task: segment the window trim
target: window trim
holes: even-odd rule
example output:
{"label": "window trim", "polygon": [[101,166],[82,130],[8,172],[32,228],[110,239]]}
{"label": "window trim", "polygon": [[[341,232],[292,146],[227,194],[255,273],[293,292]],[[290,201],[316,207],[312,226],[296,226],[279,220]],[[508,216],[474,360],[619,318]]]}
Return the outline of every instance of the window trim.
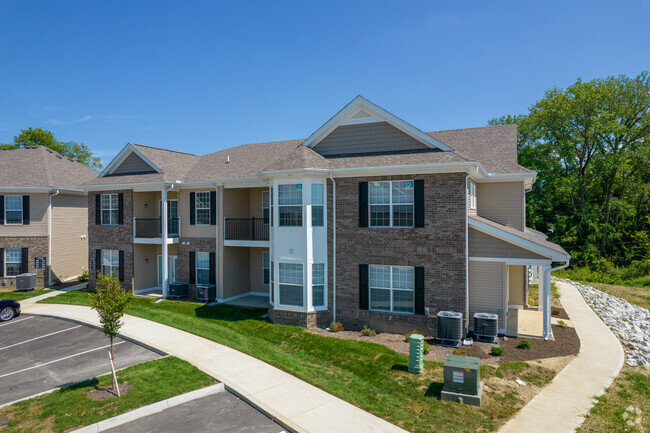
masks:
{"label": "window trim", "polygon": [[[390,228],[407,229],[415,227],[415,181],[411,179],[405,179],[401,180],[377,181],[368,181],[368,228]],[[413,198],[412,203],[393,203],[393,183],[398,183],[401,182],[412,182]],[[390,199],[389,203],[383,204],[371,204],[371,188],[373,183],[388,183],[390,186],[390,193],[389,195]],[[394,221],[393,206],[408,206],[412,206],[412,215],[413,215],[411,224],[407,226],[395,226]],[[372,206],[389,206],[389,210],[390,224],[386,226],[378,226],[372,224]]]}
{"label": "window trim", "polygon": [[270,262],[270,280],[269,291],[270,289],[269,297],[269,301],[272,306],[275,306],[275,295],[274,274],[274,263],[271,259]]}
{"label": "window trim", "polygon": [[[266,225],[270,225],[271,205],[270,191],[262,191],[262,214],[263,224]],[[265,209],[267,213],[268,216],[264,217]],[[266,207],[265,204],[265,196],[266,198]]]}
{"label": "window trim", "polygon": [[[209,274],[210,270],[210,252],[202,252],[196,251],[195,254],[195,270],[194,268],[195,276],[195,285],[201,285],[210,284],[210,278]],[[207,262],[208,266],[207,268],[199,267],[199,254],[207,254],[208,258]],[[199,270],[207,270],[208,272],[208,281],[207,283],[203,282],[199,282]]]}
{"label": "window trim", "polygon": [[[327,309],[328,304],[327,299],[327,283],[327,269],[324,262],[318,263],[312,263],[312,267],[311,272],[312,276],[311,283],[312,296],[311,297],[311,308],[316,311],[324,310]],[[323,286],[323,303],[319,305],[314,305],[314,286]],[[319,265],[323,267],[323,280],[322,284],[314,284],[314,267]]]}
{"label": "window trim", "polygon": [[[102,193],[100,199],[100,219],[101,225],[119,225],[119,193]],[[104,199],[105,195],[109,197],[109,208],[107,209],[104,208]],[[104,222],[104,210],[107,210],[109,213],[109,222]],[[113,217],[112,216],[114,211],[118,212],[113,223]],[[115,198],[115,203],[113,203],[113,195]],[[117,207],[112,208],[114,204]]]}
{"label": "window trim", "polygon": [[[4,195],[4,225],[24,225],[24,216],[23,195]],[[16,222],[7,222],[8,220],[7,216],[7,212],[18,212],[17,209],[8,210],[7,202],[7,198],[12,198],[15,197],[19,198],[20,208],[20,214],[21,216],[20,223]]]}
{"label": "window trim", "polygon": [[[296,183],[294,184],[279,184],[278,187],[277,199],[278,203],[277,205],[278,209],[278,227],[303,227],[305,223],[304,213],[304,206],[303,183]],[[281,192],[281,187],[288,187],[292,186],[298,190],[298,185],[301,185],[300,190],[300,204],[280,204],[281,200],[280,196]],[[281,212],[282,208],[286,208],[288,207],[300,208],[300,224],[295,225],[291,225],[283,224],[282,221]]]}
{"label": "window trim", "polygon": [[[119,278],[120,265],[119,254],[119,250],[105,249],[101,249],[101,260],[100,267],[102,275],[109,275],[104,273],[104,261],[105,253],[110,253],[109,261],[111,263],[107,266],[110,268],[110,276]],[[117,255],[117,264],[116,267],[113,263],[113,255]]]}
{"label": "window trim", "polygon": [[[21,270],[23,265],[22,258],[22,248],[5,248],[4,253],[3,261],[4,265],[3,274],[6,278],[7,277],[15,278],[16,276],[21,274]],[[15,261],[9,262],[7,259],[7,254],[9,250],[15,250],[19,251],[19,261],[17,262],[13,262]],[[7,268],[7,264],[18,264],[19,266],[19,270],[17,274],[15,275],[8,275]]]}
{"label": "window trim", "polygon": [[[368,267],[368,310],[394,314],[400,314],[415,315],[415,266],[369,264]],[[393,288],[393,268],[408,268],[412,269],[413,275],[413,289]],[[413,312],[394,311],[393,302],[393,291],[398,291],[411,292],[413,295]],[[372,267],[377,267],[379,266],[386,267],[386,266],[390,268],[390,288],[386,287],[373,287],[370,276]],[[371,296],[373,288],[383,290],[389,290],[390,294],[389,300],[390,300],[390,310],[384,310],[372,308]]]}
{"label": "window trim", "polygon": [[[312,183],[310,188],[311,190],[311,227],[325,227],[325,184],[319,183]],[[315,203],[314,198],[314,186],[318,186],[322,187],[322,199],[320,203]],[[319,209],[321,214],[322,224],[314,225],[314,209]]]}
{"label": "window trim", "polygon": [[[211,199],[210,195],[211,191],[196,191],[194,197],[195,219],[195,225],[202,226],[211,226],[211,219],[210,215],[211,209]],[[199,223],[199,210],[203,210],[206,209],[208,210],[207,217],[208,223]],[[199,207],[198,204],[199,194],[207,194],[207,207]]]}
{"label": "window trim", "polygon": [[[262,254],[262,284],[265,285],[270,285],[271,281],[270,268],[270,255],[269,251],[263,251]],[[269,269],[268,276],[268,281],[265,282],[265,275],[264,271]],[[266,260],[266,263],[268,263],[268,267],[265,267],[265,258],[264,260],[265,255],[267,256],[268,260]]]}
{"label": "window trim", "polygon": [[474,210],[478,209],[477,208],[477,187],[475,183],[471,182],[470,183],[470,200],[469,209]]}
{"label": "window trim", "polygon": [[[305,292],[305,267],[304,263],[300,262],[278,262],[278,305],[288,309],[291,309],[303,311],[305,310],[306,301]],[[283,283],[281,280],[281,264],[292,265],[300,265],[302,272],[302,284],[300,285],[293,283]],[[280,290],[282,285],[288,286],[301,287],[302,295],[302,305],[298,305],[284,304],[281,301],[281,294]]]}

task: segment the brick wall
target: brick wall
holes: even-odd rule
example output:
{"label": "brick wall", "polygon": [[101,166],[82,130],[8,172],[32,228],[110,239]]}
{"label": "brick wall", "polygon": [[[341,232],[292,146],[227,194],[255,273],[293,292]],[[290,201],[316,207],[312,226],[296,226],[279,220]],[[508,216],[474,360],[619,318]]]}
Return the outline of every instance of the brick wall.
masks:
{"label": "brick wall", "polygon": [[[322,314],[328,312],[305,312],[280,309],[276,309],[269,305],[269,318],[272,323],[285,325],[306,327],[308,329],[312,329],[325,324],[327,314]],[[328,321],[326,325],[330,325]]]}
{"label": "brick wall", "polygon": [[[441,174],[336,179],[337,209],[337,320],[348,329],[360,329],[366,324],[379,331],[390,332],[406,332],[415,328],[428,335],[434,334],[435,318],[418,315],[359,310],[359,264],[420,266],[425,268],[425,307],[430,309],[430,316],[435,316],[440,310],[451,310],[465,313],[466,297],[465,228],[465,173]],[[358,184],[363,181],[410,180],[423,179],[425,191],[425,228],[359,228]],[[332,211],[328,217],[329,242],[328,246],[330,287],[328,293],[330,309],[333,304],[331,285],[332,279]],[[329,209],[332,209],[332,186],[330,181],[328,188]]]}
{"label": "brick wall", "polygon": [[[133,192],[130,190],[108,190],[95,193],[89,193],[88,198],[88,238],[89,260],[96,258],[96,249],[103,249],[120,250],[124,251],[124,281],[121,283],[123,288],[130,291],[133,287],[134,265],[133,236]],[[95,194],[123,193],[123,225],[97,225],[95,221]],[[95,286],[96,272],[101,269],[100,264],[96,263],[96,269],[89,271],[89,284],[91,288]]]}
{"label": "brick wall", "polygon": [[[216,252],[216,242],[215,238],[180,238],[179,241],[177,253],[177,279],[180,281],[185,281],[189,283],[190,279],[190,272],[195,272],[189,268],[189,254],[191,251],[198,252]],[[189,284],[189,294],[191,299],[195,299],[195,284]],[[248,269],[242,269],[241,272],[248,272]],[[189,242],[189,245],[183,243]]]}
{"label": "brick wall", "polygon": [[[26,237],[0,237],[0,248],[28,248],[28,273],[36,273],[37,277],[37,287],[45,287],[48,283],[47,268],[43,269],[34,269],[34,257],[47,257],[47,266],[51,265],[48,255],[48,240],[47,236],[28,236]],[[5,280],[7,284],[2,288],[7,289],[15,289],[15,277],[2,277],[0,281]],[[53,281],[57,276],[53,275]]]}

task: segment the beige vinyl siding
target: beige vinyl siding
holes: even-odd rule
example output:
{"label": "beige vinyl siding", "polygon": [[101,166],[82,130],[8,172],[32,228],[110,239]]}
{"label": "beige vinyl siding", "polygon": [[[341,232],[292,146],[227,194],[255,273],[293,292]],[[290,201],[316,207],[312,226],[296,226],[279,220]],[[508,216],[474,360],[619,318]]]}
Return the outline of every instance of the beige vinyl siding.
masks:
{"label": "beige vinyl siding", "polygon": [[477,205],[478,215],[504,225],[512,227],[523,231],[525,227],[525,195],[523,182],[491,182],[477,184]]}
{"label": "beige vinyl siding", "polygon": [[9,236],[13,237],[28,236],[47,236],[48,232],[48,218],[49,194],[18,194],[1,194],[5,196],[15,195],[20,196],[25,195],[29,195],[30,199],[30,225],[0,225],[0,236]]}
{"label": "beige vinyl siding", "polygon": [[497,262],[469,262],[469,297],[470,323],[473,327],[473,314],[480,312],[498,314],[500,309],[502,313],[499,319],[499,328],[505,328],[505,264]]}
{"label": "beige vinyl siding", "polygon": [[250,252],[250,291],[254,292],[265,293],[269,293],[269,285],[265,285],[263,282],[263,252],[269,250],[265,248],[249,248]]}
{"label": "beige vinyl siding", "polygon": [[243,247],[223,247],[223,298],[225,299],[242,294],[246,293],[250,291],[250,255],[249,248]]}
{"label": "beige vinyl siding", "polygon": [[470,227],[469,232],[469,257],[483,257],[512,258],[533,259],[548,260],[549,258],[532,252],[474,229]]}
{"label": "beige vinyl siding", "polygon": [[509,305],[524,306],[525,304],[525,283],[526,267],[522,265],[508,265],[509,285]]}
{"label": "beige vinyl siding", "polygon": [[324,156],[382,152],[430,150],[431,148],[386,122],[376,122],[363,124],[339,126],[313,148],[314,150]]}
{"label": "beige vinyl siding", "polygon": [[136,153],[131,153],[113,172],[114,175],[119,174],[136,174],[153,173],[157,173],[154,169],[140,157]]}
{"label": "beige vinyl siding", "polygon": [[[247,188],[234,188],[232,189],[224,189],[223,202],[224,218],[250,218],[250,190]],[[260,196],[260,202],[261,200],[261,194]]]}
{"label": "beige vinyl siding", "polygon": [[269,188],[251,188],[249,191],[249,216],[257,218],[263,218],[263,192],[269,192]]}
{"label": "beige vinyl siding", "polygon": [[[190,192],[210,192],[216,190],[213,188],[202,188],[200,189],[182,189],[177,193],[178,205],[178,212],[181,219],[181,236],[184,238],[210,238],[214,239],[216,235],[216,231],[217,227],[223,227],[218,220],[216,225],[190,225]],[[221,194],[222,188],[219,188],[217,195]]]}
{"label": "beige vinyl siding", "polygon": [[52,256],[49,260],[52,268],[52,278],[63,280],[80,275],[83,268],[88,269],[88,221],[87,196],[60,195],[52,197]]}
{"label": "beige vinyl siding", "polygon": [[139,290],[156,286],[157,284],[157,255],[161,253],[161,247],[158,245],[136,244],[134,246],[134,290]]}
{"label": "beige vinyl siding", "polygon": [[136,218],[158,218],[158,212],[157,208],[161,193],[159,192],[152,191],[150,192],[133,192],[133,213]]}

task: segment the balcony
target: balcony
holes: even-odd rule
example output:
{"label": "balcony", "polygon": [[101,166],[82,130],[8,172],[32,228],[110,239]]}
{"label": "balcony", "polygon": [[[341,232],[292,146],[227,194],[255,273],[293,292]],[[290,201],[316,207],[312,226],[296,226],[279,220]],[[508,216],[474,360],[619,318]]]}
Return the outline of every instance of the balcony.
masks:
{"label": "balcony", "polygon": [[[136,218],[133,219],[133,226],[135,243],[162,243],[162,222],[160,218]],[[177,243],[180,236],[180,218],[168,218],[168,230],[167,243]]]}
{"label": "balcony", "polygon": [[224,237],[226,245],[237,246],[262,246],[269,243],[269,222],[263,218],[253,218],[224,218]]}

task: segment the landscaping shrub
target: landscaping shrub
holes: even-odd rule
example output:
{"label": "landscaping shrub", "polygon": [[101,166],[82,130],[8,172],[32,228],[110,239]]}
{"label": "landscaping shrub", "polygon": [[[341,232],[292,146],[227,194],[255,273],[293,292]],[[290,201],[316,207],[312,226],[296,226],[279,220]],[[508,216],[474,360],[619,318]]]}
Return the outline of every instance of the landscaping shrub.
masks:
{"label": "landscaping shrub", "polygon": [[496,346],[493,346],[491,349],[491,354],[494,356],[503,356],[505,351],[504,352],[504,348]]}
{"label": "landscaping shrub", "polygon": [[415,329],[410,332],[406,334],[405,335],[405,342],[409,343],[411,335],[415,334],[419,334],[419,332]]}
{"label": "landscaping shrub", "polygon": [[551,313],[552,315],[556,316],[560,315],[560,310],[557,308],[552,308]]}
{"label": "landscaping shrub", "polygon": [[462,348],[456,348],[453,352],[454,355],[466,356],[467,354],[467,353],[466,349]]}
{"label": "landscaping shrub", "polygon": [[559,320],[558,323],[559,326],[563,328],[566,327],[566,322],[562,321],[564,320]]}
{"label": "landscaping shrub", "polygon": [[371,336],[376,336],[376,331],[366,325],[365,324],[363,328],[361,331],[361,335],[364,336],[368,336],[373,337]]}
{"label": "landscaping shrub", "polygon": [[334,332],[344,331],[344,328],[342,324],[338,322],[331,322],[330,326],[329,324],[329,329]]}
{"label": "landscaping shrub", "polygon": [[427,342],[423,342],[423,354],[425,355],[429,353],[431,349],[429,344]]}
{"label": "landscaping shrub", "polygon": [[84,269],[83,269],[81,274],[78,278],[79,281],[84,282],[89,280],[89,275],[88,270]]}
{"label": "landscaping shrub", "polygon": [[522,349],[530,349],[531,347],[531,343],[527,340],[523,339],[518,343],[517,348]]}

